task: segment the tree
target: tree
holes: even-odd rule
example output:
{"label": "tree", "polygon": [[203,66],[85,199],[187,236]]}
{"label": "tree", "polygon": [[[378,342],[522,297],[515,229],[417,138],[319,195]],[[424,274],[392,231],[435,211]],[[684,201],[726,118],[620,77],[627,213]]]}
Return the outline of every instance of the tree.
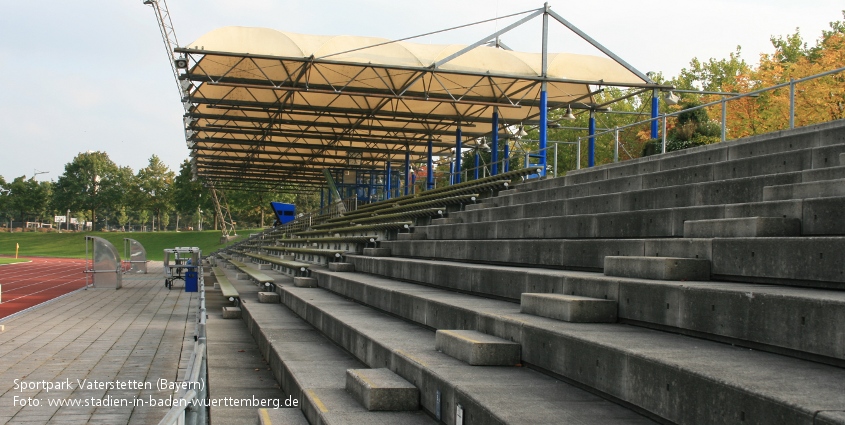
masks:
{"label": "tree", "polygon": [[162,221],[162,216],[169,213],[173,208],[173,197],[172,188],[175,175],[156,155],[151,155],[148,166],[140,170],[137,175],[138,185],[143,196],[144,202],[147,208],[152,212],[154,221],[159,224],[158,228],[161,229]]}
{"label": "tree", "polygon": [[193,180],[190,162],[186,159],[180,166],[179,174],[175,177],[173,185],[173,204],[177,213],[184,217],[191,217],[196,214],[198,209],[209,211],[213,210],[212,202],[207,188],[203,187],[202,182],[198,180]]}
{"label": "tree", "polygon": [[55,210],[62,211],[69,209],[73,211],[85,210],[89,212],[88,216],[96,227],[98,211],[102,208],[112,208],[122,200],[125,194],[118,168],[111,160],[105,152],[89,152],[78,154],[71,163],[66,164],[64,173],[58,179],[54,186],[52,201]]}
{"label": "tree", "polygon": [[36,182],[33,177],[27,180],[25,176],[20,176],[7,185],[10,191],[7,202],[7,207],[10,211],[13,218],[17,218],[21,221],[42,221],[47,215],[52,187],[52,183],[48,182]]}

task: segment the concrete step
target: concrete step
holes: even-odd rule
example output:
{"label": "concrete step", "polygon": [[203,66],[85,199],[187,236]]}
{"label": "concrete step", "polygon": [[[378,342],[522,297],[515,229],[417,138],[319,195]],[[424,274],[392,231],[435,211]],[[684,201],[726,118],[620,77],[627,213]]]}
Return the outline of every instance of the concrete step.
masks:
{"label": "concrete step", "polygon": [[[562,417],[573,423],[589,423],[599,417],[605,424],[650,424],[654,422],[643,416],[581,389],[528,368],[518,367],[480,367],[472,366],[435,350],[435,332],[345,299],[327,291],[313,291],[292,287],[280,288],[284,302],[290,309],[363,363],[372,368],[388,368],[420,389],[420,407],[440,423],[455,424],[459,405],[464,418],[471,418],[474,423],[502,424],[515,422],[534,423],[560,423]],[[346,423],[404,423],[386,416],[384,421],[363,418],[356,422],[349,418]],[[371,414],[398,414],[401,412],[367,412]],[[312,374],[326,375],[318,369],[311,369]],[[354,403],[357,408],[363,410],[359,403]]]}
{"label": "concrete step", "polygon": [[776,237],[799,236],[801,232],[801,220],[793,218],[769,217],[747,217],[743,218],[733,218],[706,220],[693,220],[684,222],[684,228],[683,237],[688,238],[721,238],[744,237]]}
{"label": "concrete step", "polygon": [[[286,307],[277,305],[248,303],[244,305],[244,318],[264,357],[272,369],[276,380],[297,405],[293,407],[305,414],[309,423],[334,423],[343,424],[378,423],[407,423],[417,425],[437,423],[421,411],[409,412],[371,412],[357,402],[345,389],[347,369],[361,369],[367,366],[333,343]],[[273,424],[286,424],[290,422],[276,422],[271,419]]]}
{"label": "concrete step", "polygon": [[834,180],[828,180],[805,183],[798,183],[768,186],[763,189],[763,197],[765,201],[814,198],[833,197],[845,196],[845,179],[838,179]]}
{"label": "concrete step", "polygon": [[521,192],[521,190],[517,188],[512,188],[514,189],[509,189],[500,191],[498,192],[498,196],[502,197],[511,196]]}
{"label": "concrete step", "polygon": [[802,183],[806,183],[819,181],[841,179],[845,178],[845,166],[835,166],[831,167],[802,171]]}
{"label": "concrete step", "polygon": [[409,382],[386,368],[376,369],[347,369],[346,374],[346,390],[369,411],[407,411],[419,409],[419,390]]}
{"label": "concrete step", "polygon": [[377,248],[363,248],[363,255],[378,257],[387,257],[391,256],[391,252],[390,248],[381,247]]}
{"label": "concrete step", "polygon": [[839,157],[839,162],[840,166],[845,166],[845,153],[841,153]]}
{"label": "concrete step", "polygon": [[477,204],[466,204],[464,208],[466,212],[467,211],[477,210],[486,208],[490,206],[489,204],[479,203],[475,203]]}
{"label": "concrete step", "polygon": [[337,272],[353,272],[355,267],[351,263],[345,262],[332,262],[328,264],[329,270]]}
{"label": "concrete step", "polygon": [[426,239],[426,234],[422,229],[427,226],[416,228],[415,227],[415,231],[410,233],[397,233],[397,240],[422,240]]}
{"label": "concrete step", "polygon": [[258,303],[270,303],[279,304],[280,300],[278,293],[274,292],[258,292]]}
{"label": "concrete step", "polygon": [[543,317],[570,322],[585,323],[614,323],[617,319],[617,302],[612,300],[600,299],[571,295],[539,293],[523,293],[521,297],[521,312]]}
{"label": "concrete step", "polygon": [[[568,294],[618,302],[618,316],[619,320],[771,352],[779,353],[845,367],[845,344],[826,335],[839,335],[840,317],[845,317],[845,292],[742,283],[658,281],[609,277],[596,273],[396,258],[350,257],[360,274],[320,276],[321,281],[335,291],[365,292],[373,297],[364,301],[372,304],[378,296],[372,288],[377,285],[390,293],[384,299],[398,301],[402,288],[415,288],[407,296],[419,297],[419,303],[431,309],[422,317],[437,318],[437,303],[447,298],[446,292],[425,291],[403,284],[390,284],[393,279],[461,293],[448,295],[450,301],[456,306],[473,304],[473,299],[467,294],[519,303],[524,293]],[[368,287],[366,292],[354,288]]]}
{"label": "concrete step", "polygon": [[[570,323],[520,313],[515,305],[502,301],[478,299],[474,301],[433,294],[427,296],[435,305],[420,304],[407,297],[424,296],[430,290],[415,288],[413,284],[399,282],[375,283],[364,288],[321,281],[329,272],[319,274],[322,286],[366,304],[363,298],[375,300],[384,297],[379,288],[390,292],[392,302],[382,303],[375,307],[411,321],[441,329],[452,329],[437,325],[461,321],[481,332],[522,344],[522,362],[568,379],[645,410],[667,422],[678,423],[709,423],[740,422],[741,418],[754,423],[811,423],[818,410],[840,410],[845,407],[845,396],[839,390],[845,377],[845,369],[758,351],[734,348],[730,345],[620,324]],[[349,315],[349,320],[359,329],[363,321],[353,318],[359,315],[343,307],[334,309],[330,316]],[[718,401],[722,407],[718,412],[711,409],[693,409],[688,407],[714,404]],[[644,388],[661,388],[660,402],[656,402],[653,393]],[[520,369],[516,368],[477,368],[485,370]],[[327,315],[322,315],[324,327],[338,327],[324,322]],[[437,315],[425,314],[424,310],[437,311]]]}
{"label": "concrete step", "polygon": [[472,330],[452,330],[438,329],[435,336],[435,349],[473,366],[513,366],[520,363],[521,353],[521,344]]}
{"label": "concrete step", "polygon": [[605,256],[604,275],[610,276],[659,280],[688,281],[706,281],[710,279],[710,260],[669,257],[623,256]]}
{"label": "concrete step", "polygon": [[431,221],[431,225],[442,225],[455,224],[459,224],[463,221],[457,218],[448,217],[446,218],[442,218],[432,219]]}
{"label": "concrete step", "polygon": [[653,256],[708,259],[712,261],[712,274],[733,281],[796,285],[822,288],[845,289],[845,271],[836,265],[845,264],[845,237],[802,237],[787,238],[648,239],[554,239],[532,240],[489,240],[391,241],[381,243],[391,248],[394,256],[505,265],[532,266],[596,271],[603,270],[605,256]]}

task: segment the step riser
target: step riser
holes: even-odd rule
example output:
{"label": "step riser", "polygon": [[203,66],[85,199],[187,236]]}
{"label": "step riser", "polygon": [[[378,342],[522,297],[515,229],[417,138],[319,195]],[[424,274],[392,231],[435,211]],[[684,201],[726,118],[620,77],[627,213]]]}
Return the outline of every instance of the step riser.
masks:
{"label": "step riser", "polygon": [[708,260],[698,259],[649,257],[628,257],[610,256],[605,258],[604,274],[608,276],[657,280],[688,281],[707,281],[710,277],[710,264]]}
{"label": "step riser", "polygon": [[801,236],[801,222],[797,219],[790,219],[766,217],[751,217],[751,218],[690,221],[685,222],[683,236],[687,238],[703,238],[760,237],[778,237]]}
{"label": "step riser", "polygon": [[776,279],[795,285],[845,289],[845,271],[838,265],[845,264],[845,237],[803,237],[790,238],[689,240],[630,239],[620,240],[595,239],[591,240],[502,240],[385,242],[392,250],[394,256],[426,258],[526,266],[530,265],[569,269],[603,270],[605,256],[658,256],[708,259],[712,261],[711,275],[742,281],[754,281]]}
{"label": "step riser", "polygon": [[789,185],[782,185],[764,188],[764,200],[769,201],[795,199],[833,197],[845,196],[845,179],[831,180]]}
{"label": "step riser", "polygon": [[[758,397],[748,397],[745,389],[714,382],[691,371],[679,369],[672,364],[657,363],[646,358],[581,339],[576,336],[581,330],[568,335],[546,331],[555,321],[537,318],[544,323],[541,327],[521,320],[506,318],[502,312],[485,314],[475,314],[475,323],[478,331],[522,343],[523,361],[597,389],[625,401],[641,407],[673,422],[684,423],[715,423],[724,422],[723,412],[732,412],[730,422],[738,422],[741,410],[754,423],[775,423],[786,418],[789,423],[811,420],[814,411],[803,411]],[[719,413],[711,409],[685,409],[685,406],[695,406],[706,405],[712,394],[720,394],[724,399]],[[657,394],[640,390],[644,388],[666,388],[668,383],[670,389]],[[607,329],[598,324],[579,324],[571,326],[596,326],[596,330]],[[394,308],[386,311],[402,316],[402,312]]]}
{"label": "step riser", "polygon": [[[651,324],[732,339],[741,345],[742,341],[765,345],[762,349],[777,352],[781,349],[789,350],[791,356],[806,353],[830,358],[829,363],[842,364],[845,359],[845,338],[839,331],[839,325],[845,317],[845,298],[824,301],[777,291],[768,293],[740,284],[725,288],[708,284],[696,285],[598,277],[566,277],[539,273],[531,274],[518,270],[505,270],[421,262],[383,261],[361,258],[352,258],[361,272],[433,286],[496,297],[518,302],[523,293],[546,293],[569,294],[618,301],[618,319]],[[397,293],[387,296],[374,289],[367,289],[350,279],[332,275],[320,275],[321,285],[329,285],[333,291],[388,311],[392,302],[400,302]],[[401,301],[403,316],[412,314],[417,322],[425,322],[434,327],[450,328],[457,323],[467,326],[472,321],[464,314],[457,319],[439,314],[446,320],[429,323],[435,316],[436,307],[426,301]],[[423,303],[426,307],[411,307]]]}

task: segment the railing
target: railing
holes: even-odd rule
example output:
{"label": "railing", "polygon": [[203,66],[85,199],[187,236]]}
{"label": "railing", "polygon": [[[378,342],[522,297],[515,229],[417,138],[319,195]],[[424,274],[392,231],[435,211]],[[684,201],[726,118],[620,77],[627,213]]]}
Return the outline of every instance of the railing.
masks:
{"label": "railing", "polygon": [[208,423],[208,413],[207,408],[193,403],[197,400],[203,400],[207,398],[207,360],[206,315],[205,292],[203,275],[200,268],[198,268],[199,303],[198,318],[195,333],[195,342],[193,351],[182,382],[188,383],[174,395],[173,406],[159,423],[159,425],[202,425]]}

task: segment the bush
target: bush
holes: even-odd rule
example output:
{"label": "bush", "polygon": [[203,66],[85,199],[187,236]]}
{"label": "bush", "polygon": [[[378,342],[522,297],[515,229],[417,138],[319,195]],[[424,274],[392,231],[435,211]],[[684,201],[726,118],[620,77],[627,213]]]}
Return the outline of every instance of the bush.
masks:
{"label": "bush", "polygon": [[703,136],[709,137],[713,137],[721,139],[721,127],[720,123],[713,121],[708,121],[699,124],[697,133]]}
{"label": "bush", "polygon": [[642,157],[654,155],[662,152],[662,139],[652,139],[648,141],[643,145]]}

